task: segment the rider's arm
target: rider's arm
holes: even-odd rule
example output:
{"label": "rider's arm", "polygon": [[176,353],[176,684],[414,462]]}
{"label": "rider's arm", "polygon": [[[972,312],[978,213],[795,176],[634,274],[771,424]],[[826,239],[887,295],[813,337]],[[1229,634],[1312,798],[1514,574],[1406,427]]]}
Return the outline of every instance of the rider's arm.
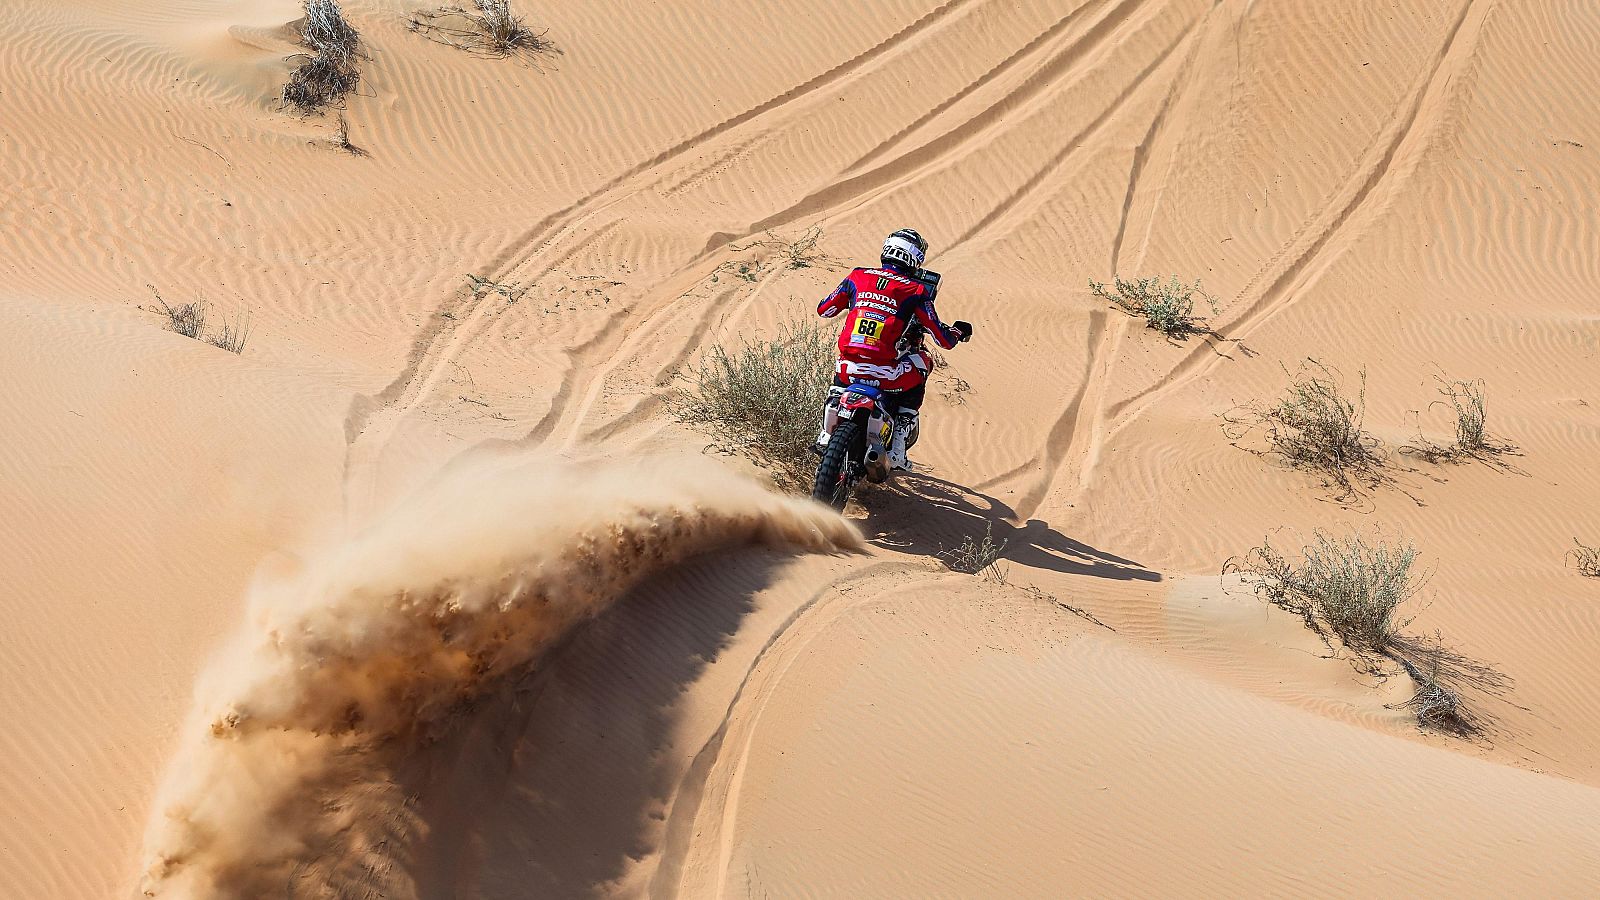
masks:
{"label": "rider's arm", "polygon": [[846,277],[837,288],[819,303],[818,310],[819,316],[830,318],[846,310],[850,309],[855,298],[855,286],[852,280]]}
{"label": "rider's arm", "polygon": [[914,315],[932,337],[936,344],[943,349],[952,349],[963,335],[941,322],[935,309],[932,295],[924,295],[914,308]]}

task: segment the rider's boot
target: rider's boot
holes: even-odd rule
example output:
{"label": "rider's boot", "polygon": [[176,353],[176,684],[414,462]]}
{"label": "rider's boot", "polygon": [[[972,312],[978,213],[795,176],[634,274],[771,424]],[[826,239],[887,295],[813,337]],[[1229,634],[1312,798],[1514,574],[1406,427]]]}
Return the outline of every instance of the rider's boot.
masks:
{"label": "rider's boot", "polygon": [[895,430],[890,451],[891,467],[896,470],[907,471],[912,467],[908,456],[908,438],[918,428],[919,412],[915,410],[903,410],[895,415]]}

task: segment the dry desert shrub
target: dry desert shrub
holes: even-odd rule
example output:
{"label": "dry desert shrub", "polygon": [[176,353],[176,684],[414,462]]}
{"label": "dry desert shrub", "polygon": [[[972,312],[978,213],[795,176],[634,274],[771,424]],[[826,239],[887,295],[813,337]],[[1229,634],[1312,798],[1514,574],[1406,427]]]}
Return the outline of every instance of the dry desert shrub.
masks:
{"label": "dry desert shrub", "polygon": [[1452,444],[1443,445],[1428,441],[1419,434],[1416,443],[1402,447],[1403,452],[1426,459],[1431,462],[1458,462],[1473,459],[1504,467],[1506,465],[1499,457],[1518,454],[1516,445],[1491,435],[1486,428],[1487,417],[1484,395],[1484,383],[1481,379],[1449,381],[1439,377],[1439,392],[1443,398],[1431,404],[1448,406],[1453,412],[1455,419],[1455,438]]}
{"label": "dry desert shrub", "polygon": [[992,535],[993,524],[989,522],[981,542],[970,535],[965,537],[962,544],[953,550],[941,551],[938,555],[952,571],[973,575],[982,575],[1002,584],[1008,579],[1008,569],[998,565],[1007,543],[1004,539],[996,543]]}
{"label": "dry desert shrub", "polygon": [[1355,533],[1339,539],[1318,531],[1311,542],[1290,555],[1273,547],[1268,539],[1242,557],[1227,561],[1223,571],[1241,573],[1261,598],[1298,615],[1331,645],[1334,638],[1376,672],[1376,660],[1385,658],[1403,668],[1416,686],[1414,696],[1402,706],[1412,710],[1421,726],[1464,736],[1479,734],[1490,725],[1488,718],[1463,700],[1465,690],[1498,696],[1510,687],[1510,680],[1492,667],[1475,662],[1445,647],[1437,637],[1431,642],[1401,633],[1411,620],[1401,618],[1401,607],[1419,594],[1428,577],[1414,570],[1419,552],[1412,543],[1370,543]]}
{"label": "dry desert shrub", "polygon": [[1302,617],[1316,631],[1339,638],[1346,646],[1359,651],[1383,652],[1407,622],[1396,621],[1397,609],[1417,594],[1425,580],[1411,571],[1418,553],[1410,543],[1371,545],[1355,534],[1341,540],[1318,531],[1311,544],[1300,549],[1297,559],[1274,548],[1268,539],[1248,552],[1242,560],[1230,561],[1231,568],[1256,577],[1255,590],[1268,601]]}
{"label": "dry desert shrub", "polygon": [[474,0],[474,9],[455,6],[414,14],[410,22],[411,29],[429,39],[483,56],[496,57],[519,56],[530,58],[539,54],[558,52],[544,32],[537,32],[528,27],[524,19],[511,11],[508,0]]}
{"label": "dry desert shrub", "polygon": [[1567,552],[1565,559],[1568,564],[1574,566],[1582,576],[1600,578],[1600,548],[1586,545],[1574,537],[1575,548]]}
{"label": "dry desert shrub", "polygon": [[1196,297],[1206,300],[1215,316],[1217,309],[1216,301],[1202,290],[1200,280],[1188,285],[1173,275],[1164,284],[1159,277],[1137,278],[1130,281],[1114,275],[1112,289],[1103,283],[1090,280],[1089,285],[1092,291],[1128,314],[1146,319],[1147,327],[1161,332],[1170,338],[1180,340],[1195,334],[1214,334],[1203,318],[1194,315]]}
{"label": "dry desert shrub", "polygon": [[206,338],[207,342],[214,346],[236,354],[242,354],[252,328],[249,315],[247,311],[236,320],[224,319],[219,329]]}
{"label": "dry desert shrub", "polygon": [[370,156],[366,150],[354,144],[350,138],[349,126],[347,117],[342,113],[338,117],[337,129],[330,142],[333,148],[343,151],[355,157],[365,157]]}
{"label": "dry desert shrub", "polygon": [[724,262],[713,271],[709,281],[716,283],[725,275],[751,283],[758,282],[762,276],[775,269],[790,270],[817,268],[828,270],[841,268],[843,261],[819,248],[823,233],[821,226],[813,226],[795,238],[786,238],[772,231],[765,232],[765,238],[744,244],[729,244],[730,249],[736,253],[753,251],[747,259],[735,259]]}
{"label": "dry desert shrub", "polygon": [[531,285],[521,285],[511,282],[498,282],[487,276],[481,276],[469,273],[465,276],[469,282],[470,289],[475,299],[490,293],[499,295],[509,304],[513,304],[519,301],[530,289]]}
{"label": "dry desert shrub", "polygon": [[354,68],[346,68],[321,55],[312,55],[293,71],[283,90],[282,99],[285,104],[294,107],[300,114],[307,115],[316,112],[326,106],[338,103],[345,95],[353,91],[359,82],[359,71]]}
{"label": "dry desert shrub", "polygon": [[754,248],[768,249],[784,268],[790,269],[821,268],[836,268],[841,264],[841,260],[821,250],[820,244],[823,234],[822,226],[813,226],[794,239],[786,238],[772,231],[767,231],[765,239],[742,245],[734,245],[732,249],[739,252]]}
{"label": "dry desert shrub", "polygon": [[1072,605],[1052,594],[1047,593],[1036,586],[1017,587],[1008,584],[1034,599],[1048,602],[1086,621],[1112,632],[1117,630],[1086,610]]}
{"label": "dry desert shrub", "polygon": [[756,339],[733,349],[718,343],[680,376],[683,383],[668,402],[678,419],[712,428],[723,447],[744,452],[758,462],[775,467],[782,480],[809,489],[814,463],[810,450],[818,430],[833,370],[835,345],[832,336],[818,323],[786,324],[772,340]]}
{"label": "dry desert shrub", "polygon": [[249,312],[242,314],[238,320],[223,319],[220,330],[207,334],[210,306],[204,299],[176,305],[169,305],[153,285],[147,285],[159,304],[158,312],[165,317],[169,328],[180,335],[205,342],[236,354],[241,354],[246,345],[251,329]]}
{"label": "dry desert shrub", "polygon": [[1336,371],[1315,360],[1308,360],[1293,374],[1283,396],[1269,404],[1256,403],[1235,409],[1224,416],[1226,433],[1236,440],[1255,430],[1263,431],[1268,448],[1264,453],[1282,458],[1289,466],[1313,471],[1323,479],[1324,485],[1338,492],[1338,500],[1350,499],[1389,480],[1384,468],[1386,458],[1379,441],[1364,429],[1366,375],[1363,370],[1354,396],[1347,394]]}
{"label": "dry desert shrub", "polygon": [[[971,384],[964,379],[945,372],[942,382],[941,394],[946,401],[953,405],[964,405],[966,401],[966,395],[971,389]],[[940,368],[944,368],[946,364],[941,361],[935,364]]]}
{"label": "dry desert shrub", "polygon": [[160,313],[165,316],[172,331],[189,338],[200,339],[204,330],[208,310],[205,300],[200,300],[173,306],[168,304],[153,285],[147,285],[152,292],[160,306]]}
{"label": "dry desert shrub", "polygon": [[1464,697],[1463,691],[1499,696],[1511,687],[1510,678],[1491,667],[1467,658],[1445,646],[1437,633],[1431,640],[1399,635],[1387,656],[1401,666],[1413,681],[1415,692],[1411,699],[1399,705],[1413,713],[1421,727],[1465,737],[1483,734],[1494,722]]}
{"label": "dry desert shrub", "polygon": [[355,90],[360,81],[359,62],[362,57],[359,34],[345,18],[336,0],[304,0],[305,17],[301,30],[301,42],[311,52],[299,55],[305,60],[292,72],[282,94],[283,102],[303,114],[310,114],[341,102],[345,95]]}

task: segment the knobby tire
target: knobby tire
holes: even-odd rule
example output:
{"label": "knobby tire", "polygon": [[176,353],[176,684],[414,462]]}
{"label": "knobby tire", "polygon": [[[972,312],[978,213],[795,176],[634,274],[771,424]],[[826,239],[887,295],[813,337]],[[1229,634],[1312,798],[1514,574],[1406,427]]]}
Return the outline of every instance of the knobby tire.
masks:
{"label": "knobby tire", "polygon": [[844,509],[852,486],[849,479],[849,454],[861,425],[855,421],[843,420],[836,425],[828,445],[817,468],[816,477],[812,493],[813,498],[840,511]]}

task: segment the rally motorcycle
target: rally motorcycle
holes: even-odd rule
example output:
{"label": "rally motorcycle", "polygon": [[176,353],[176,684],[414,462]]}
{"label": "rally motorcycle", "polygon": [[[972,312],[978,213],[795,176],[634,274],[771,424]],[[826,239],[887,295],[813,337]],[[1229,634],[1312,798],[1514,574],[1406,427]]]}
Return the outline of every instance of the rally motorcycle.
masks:
{"label": "rally motorcycle", "polygon": [[[889,455],[895,424],[891,396],[876,387],[859,383],[832,390],[824,420],[832,424],[830,439],[821,452],[812,497],[838,510],[843,510],[852,491],[863,477],[874,483],[883,483],[892,477]],[[906,439],[908,450],[918,438],[918,428],[914,424]]]}
{"label": "rally motorcycle", "polygon": [[[820,442],[812,449],[821,457],[812,492],[813,498],[842,511],[856,485],[864,478],[873,483],[884,483],[893,477],[889,454],[896,425],[894,396],[871,385],[856,383],[845,387],[832,387],[825,407],[822,434],[829,436],[826,444]],[[897,344],[898,355],[924,347],[924,328],[913,319]],[[940,274],[924,269],[916,276],[936,292],[939,285]],[[907,451],[915,444],[919,435],[919,425],[915,422],[906,436]]]}

